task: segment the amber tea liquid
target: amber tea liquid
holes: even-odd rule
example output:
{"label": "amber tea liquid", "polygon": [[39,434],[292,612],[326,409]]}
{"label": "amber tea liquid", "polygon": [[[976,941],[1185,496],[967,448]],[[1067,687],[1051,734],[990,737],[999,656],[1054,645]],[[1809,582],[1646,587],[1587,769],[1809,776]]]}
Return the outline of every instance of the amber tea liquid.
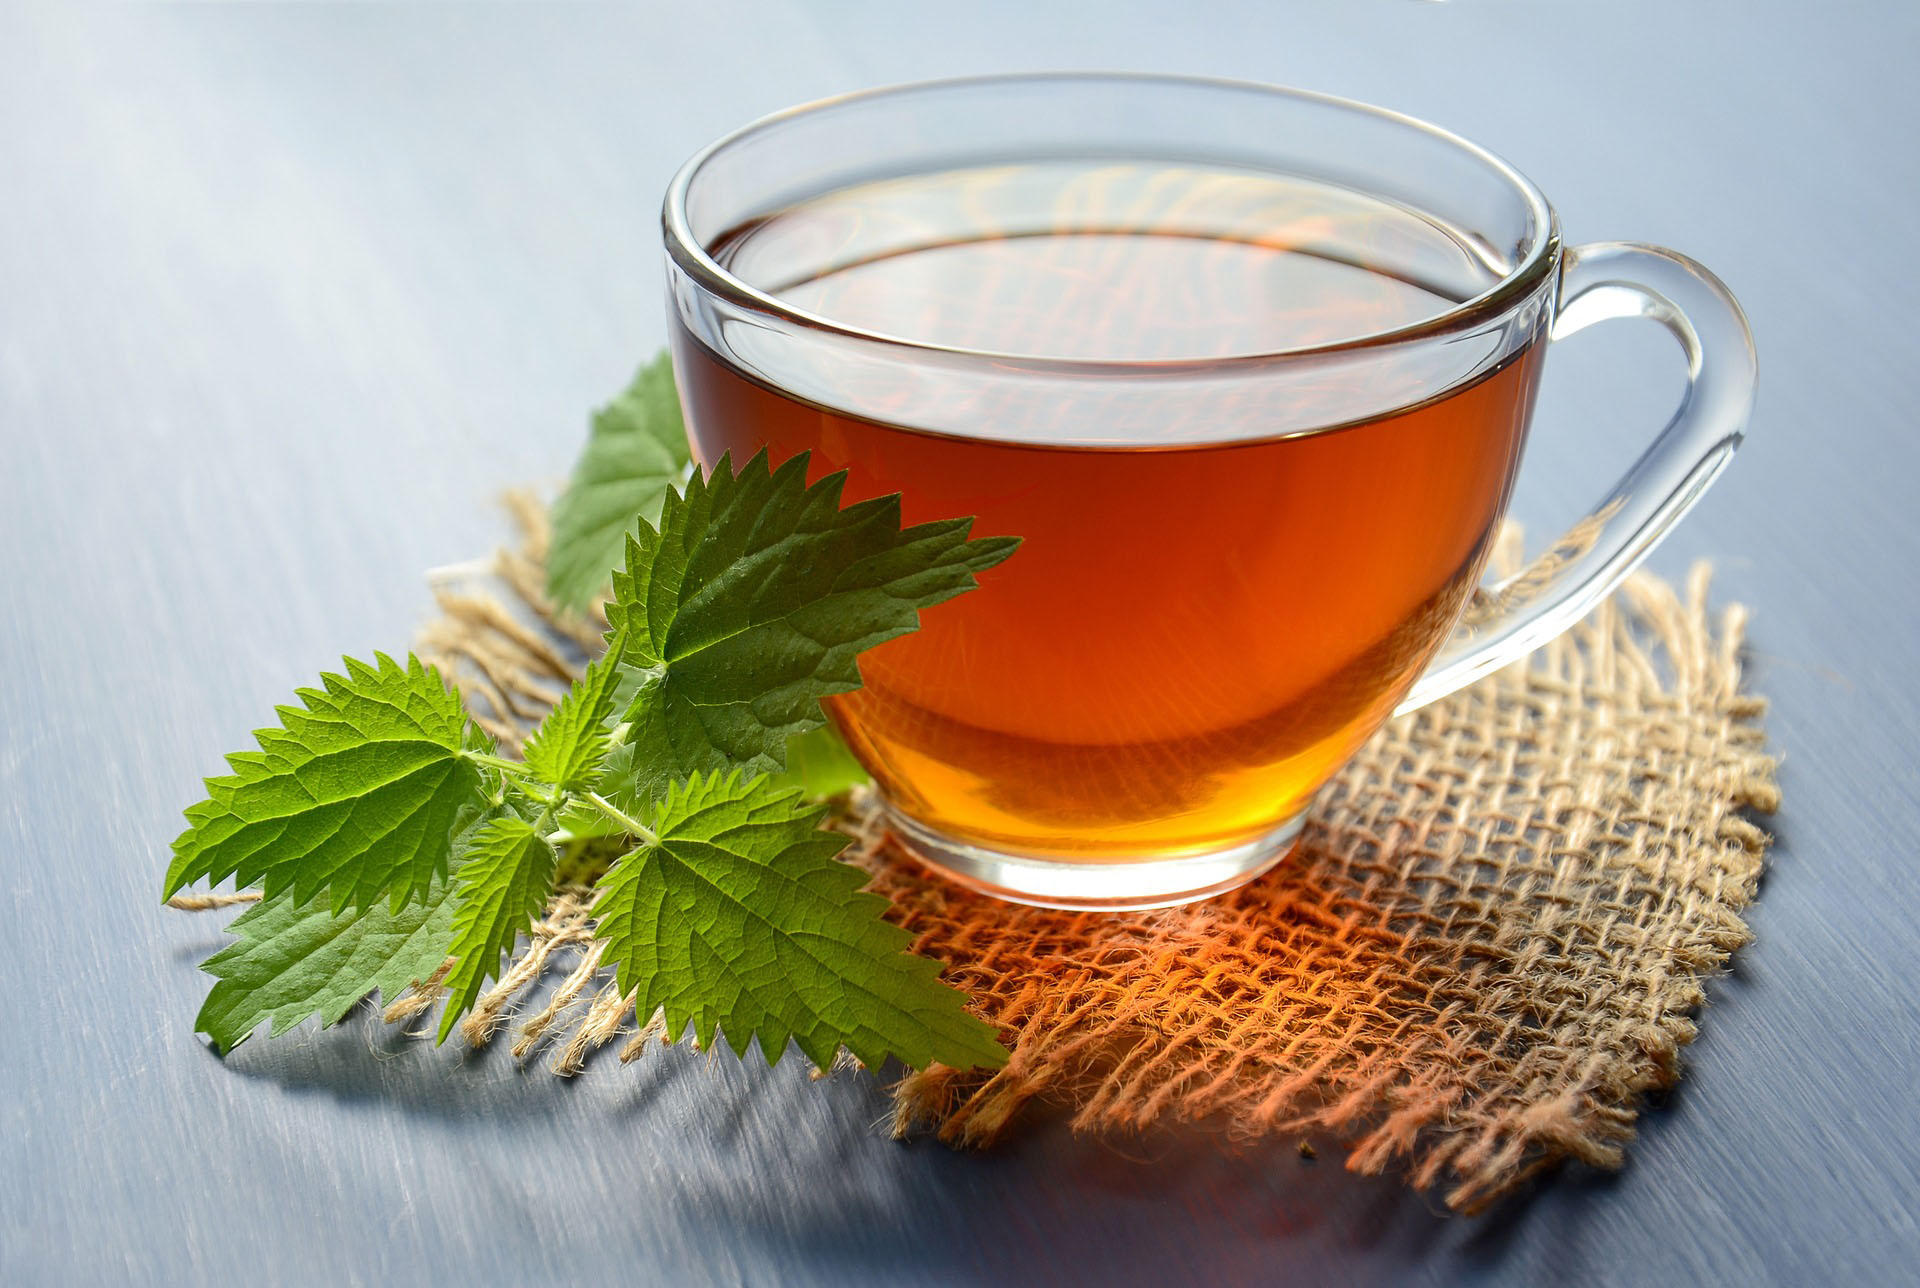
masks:
{"label": "amber tea liquid", "polygon": [[[847,469],[847,498],[902,492],[907,522],[976,514],[975,535],[1018,534],[1025,544],[974,592],[925,613],[922,630],[863,657],[865,688],[830,702],[833,719],[899,811],[962,842],[1072,861],[1207,852],[1257,838],[1303,807],[1424,669],[1474,585],[1511,483],[1538,373],[1538,342],[1463,386],[1368,421],[1276,437],[1256,400],[1240,424],[1154,429],[1126,443],[1073,444],[1110,437],[1067,405],[971,404],[964,435],[855,415],[780,390],[819,386],[823,372],[742,372],[684,329],[674,337],[678,375],[698,458],[812,452],[814,475]],[[1202,363],[1363,337],[1437,317],[1492,286],[1505,267],[1425,217],[1343,190],[1270,175],[1181,166],[1063,162],[908,177],[845,190],[734,231],[716,246],[716,259],[754,286],[835,323],[930,344],[1084,361]],[[859,389],[863,408],[889,406],[889,389]]]}

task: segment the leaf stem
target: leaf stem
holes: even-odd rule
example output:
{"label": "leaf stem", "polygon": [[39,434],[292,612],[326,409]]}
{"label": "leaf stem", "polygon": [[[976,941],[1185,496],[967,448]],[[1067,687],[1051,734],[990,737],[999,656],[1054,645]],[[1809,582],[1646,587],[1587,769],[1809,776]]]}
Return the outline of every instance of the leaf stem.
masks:
{"label": "leaf stem", "polygon": [[488,753],[464,749],[460,754],[474,763],[493,768],[515,779],[526,779],[530,773],[525,764]]}
{"label": "leaf stem", "polygon": [[581,796],[606,817],[634,837],[648,845],[659,845],[659,837],[654,831],[616,806],[596,792],[588,791]]}

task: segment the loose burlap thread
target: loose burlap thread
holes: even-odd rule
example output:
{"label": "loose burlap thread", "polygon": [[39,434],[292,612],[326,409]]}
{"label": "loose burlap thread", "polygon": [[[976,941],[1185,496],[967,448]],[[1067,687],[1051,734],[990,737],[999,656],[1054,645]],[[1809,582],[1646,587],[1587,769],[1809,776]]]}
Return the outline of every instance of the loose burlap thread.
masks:
{"label": "loose burlap thread", "polygon": [[[1741,690],[1742,607],[1709,616],[1704,565],[1679,590],[1646,574],[1533,657],[1384,728],[1320,796],[1297,852],[1270,874],[1235,893],[1190,906],[1135,914],[1077,914],[1018,907],[970,894],[922,871],[892,843],[868,799],[856,793],[834,820],[856,838],[846,857],[870,871],[896,919],[1002,1033],[1012,1058],[991,1075],[932,1066],[893,1087],[895,1134],[931,1130],[952,1144],[983,1145],[1010,1130],[1031,1101],[1065,1107],[1076,1129],[1100,1131],[1199,1123],[1242,1141],[1316,1135],[1344,1142],[1352,1170],[1374,1174],[1395,1166],[1463,1212],[1481,1209],[1542,1168],[1572,1157],[1603,1169],[1620,1166],[1645,1093],[1675,1083],[1705,982],[1750,935],[1739,914],[1755,895],[1768,836],[1744,814],[1777,808],[1778,793],[1759,722],[1765,704]],[[460,681],[474,715],[511,752],[599,644],[600,624],[557,616],[544,594],[545,511],[514,495],[521,547],[438,577],[439,618],[422,630],[417,651]],[[616,1038],[624,1061],[664,1034],[658,1016],[640,1024],[593,946],[589,892],[567,886],[459,1030],[475,1046],[509,1028],[517,1058],[550,1048],[553,1071],[569,1076]],[[444,991],[430,980],[387,1007],[394,1022],[423,1015]]]}

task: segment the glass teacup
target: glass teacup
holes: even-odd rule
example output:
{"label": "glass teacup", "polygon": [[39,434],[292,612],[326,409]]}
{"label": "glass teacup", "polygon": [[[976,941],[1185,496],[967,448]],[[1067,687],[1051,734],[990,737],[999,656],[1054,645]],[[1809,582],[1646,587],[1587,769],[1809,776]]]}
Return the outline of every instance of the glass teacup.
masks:
{"label": "glass teacup", "polygon": [[[1416,708],[1520,656],[1577,620],[1637,564],[1732,457],[1752,400],[1755,355],[1739,306],[1711,273],[1672,251],[1616,243],[1563,248],[1553,210],[1532,183],[1480,147],[1402,115],[1318,95],[1244,84],[1144,76],[1040,74],[924,84],[838,98],[766,118],[704,149],[673,181],[664,210],[676,371],[698,459],[811,452],[814,475],[847,469],[847,498],[902,492],[907,521],[975,514],[975,535],[1018,534],[1025,544],[972,594],[927,612],[922,630],[863,658],[864,687],[827,704],[910,852],[965,884],[1012,900],[1073,908],[1149,908],[1232,889],[1285,856],[1316,790],[1395,712]],[[1649,316],[1680,340],[1690,373],[1682,408],[1589,518],[1552,573],[1495,595],[1498,613],[1459,631],[1517,472],[1546,345],[1595,320]]]}

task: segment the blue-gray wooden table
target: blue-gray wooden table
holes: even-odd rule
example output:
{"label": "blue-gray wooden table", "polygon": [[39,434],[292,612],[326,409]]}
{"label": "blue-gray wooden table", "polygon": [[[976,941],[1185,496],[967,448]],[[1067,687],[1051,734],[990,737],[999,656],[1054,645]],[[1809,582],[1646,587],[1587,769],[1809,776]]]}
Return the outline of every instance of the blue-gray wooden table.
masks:
{"label": "blue-gray wooden table", "polygon": [[[825,1282],[1896,1283],[1920,1275],[1920,1114],[1916,1114],[1920,753],[1915,275],[1919,22],[1907,4],[1331,0],[1322,3],[742,0],[641,4],[106,4],[0,8],[0,1243],[0,1283]],[[1681,1088],[1651,1109],[1622,1175],[1567,1171],[1483,1219],[1452,1218],[1393,1179],[1363,1179],[1281,1147],[1232,1156],[1202,1138],[1086,1141],[1049,1122],[981,1156],[883,1139],[884,1087],[670,1050],[565,1083],[496,1051],[473,1057],[392,1036],[370,1016],[214,1057],[190,1030],[222,919],[162,910],[158,881],[181,806],[289,692],[346,653],[403,646],[431,608],[421,571],[487,551],[506,531],[488,497],[509,484],[562,478],[595,406],[664,338],[656,202],[673,167],[707,139],[766,110],[848,88],[947,74],[1062,66],[1165,70],[1277,81],[1374,101],[1453,127],[1510,158],[1556,200],[1570,238],[1661,241],[1716,268],[1750,309],[1763,367],[1749,447],[1653,564],[1671,576],[1700,556],[1718,561],[1717,594],[1753,606],[1753,684],[1770,698],[1786,803],[1750,946],[1716,982]],[[1677,350],[1653,328],[1613,323],[1555,350],[1517,509],[1541,533],[1574,515],[1637,450],[1680,388]]]}

